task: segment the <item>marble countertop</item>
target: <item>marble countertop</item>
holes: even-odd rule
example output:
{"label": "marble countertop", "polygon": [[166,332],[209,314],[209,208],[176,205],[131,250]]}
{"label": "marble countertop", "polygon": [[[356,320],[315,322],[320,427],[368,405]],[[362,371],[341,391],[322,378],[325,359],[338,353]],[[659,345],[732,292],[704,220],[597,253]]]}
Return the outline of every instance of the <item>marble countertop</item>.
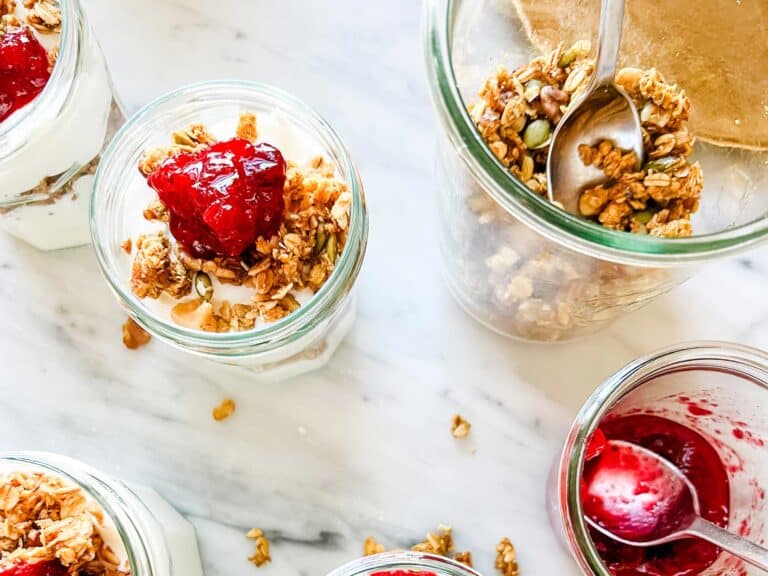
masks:
{"label": "marble countertop", "polygon": [[[524,345],[497,337],[464,315],[447,292],[440,278],[433,183],[434,147],[439,129],[428,98],[421,60],[419,3],[412,0],[361,3],[357,0],[309,1],[223,0],[209,4],[192,0],[84,1],[104,48],[118,89],[130,111],[181,83],[233,76],[273,83],[301,96],[330,120],[354,153],[366,183],[371,219],[370,249],[359,282],[359,314],[352,332],[325,370],[277,385],[254,382],[240,370],[223,369],[155,343],[135,353],[121,345],[122,313],[101,279],[90,248],[43,254],[3,235],[0,239],[0,362],[4,368],[0,406],[0,448],[50,450],[76,457],[129,481],[152,485],[196,526],[207,576],[270,575],[321,575],[358,555],[367,534],[394,548],[416,542],[441,522],[454,525],[458,548],[472,550],[479,570],[492,575],[493,547],[506,534],[517,546],[524,576],[576,575],[571,559],[561,551],[546,517],[544,487],[549,468],[574,413],[593,388],[626,362],[656,348],[686,339],[727,339],[754,345],[768,346],[768,248],[709,266],[689,283],[595,337],[560,346]],[[246,560],[253,547],[243,534],[254,525],[267,530],[273,542],[273,564],[258,571]],[[448,423],[457,411],[475,424],[468,442],[452,439]],[[237,413],[223,424],[212,421],[211,408],[229,395],[237,401]]]}

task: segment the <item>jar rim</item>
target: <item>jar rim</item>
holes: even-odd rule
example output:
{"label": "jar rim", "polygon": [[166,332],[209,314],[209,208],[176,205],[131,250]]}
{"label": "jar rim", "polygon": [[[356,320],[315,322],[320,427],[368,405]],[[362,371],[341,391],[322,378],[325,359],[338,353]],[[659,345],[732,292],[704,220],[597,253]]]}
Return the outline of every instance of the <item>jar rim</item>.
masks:
{"label": "jar rim", "polygon": [[71,71],[72,62],[79,56],[79,49],[77,40],[80,16],[80,9],[79,0],[59,0],[62,17],[59,35],[59,52],[53,70],[49,79],[41,93],[31,101],[0,123],[0,158],[6,157],[15,152],[15,141],[8,142],[8,134],[20,129],[33,130],[40,121],[40,115],[47,111],[52,100],[59,99],[64,103],[67,90],[62,94],[60,87],[61,83]]}
{"label": "jar rim", "polygon": [[[568,544],[580,566],[596,576],[611,576],[610,572],[606,569],[592,541],[584,516],[580,498],[580,483],[588,440],[610,408],[629,392],[662,375],[685,369],[686,365],[695,364],[694,369],[709,369],[721,371],[726,364],[730,373],[747,378],[768,391],[768,352],[752,347],[724,341],[694,341],[674,345],[651,353],[629,363],[604,381],[585,402],[575,418],[558,462],[556,489],[558,494],[560,521],[574,533],[567,536]],[[760,373],[759,378],[753,373]]]}
{"label": "jar rim", "polygon": [[[363,187],[358,171],[346,146],[324,118],[302,101],[285,91],[263,83],[240,80],[214,80],[184,86],[159,97],[145,106],[130,118],[119,130],[104,153],[96,174],[90,208],[91,235],[100,269],[114,292],[132,317],[145,329],[174,345],[180,345],[187,351],[204,355],[222,355],[232,358],[251,356],[256,352],[267,352],[298,339],[311,329],[313,323],[326,317],[341,305],[343,297],[354,283],[361,267],[367,244],[368,218]],[[276,99],[287,107],[290,113],[307,122],[328,140],[344,174],[352,196],[347,244],[341,253],[333,271],[321,288],[298,310],[279,320],[265,326],[246,331],[227,333],[215,333],[185,328],[146,312],[138,299],[111,265],[107,247],[100,239],[106,235],[97,215],[103,197],[110,188],[109,168],[128,143],[145,130],[156,109],[165,104],[182,104],[195,101],[215,101],[221,92],[231,96],[238,93],[265,98]]]}
{"label": "jar rim", "polygon": [[431,93],[440,118],[467,169],[479,180],[483,187],[502,208],[543,236],[568,248],[598,258],[622,264],[650,267],[668,267],[718,258],[744,251],[768,238],[768,216],[723,231],[685,238],[665,238],[608,229],[560,209],[532,191],[503,166],[488,147],[474,125],[458,87],[452,59],[452,44],[453,26],[457,17],[458,0],[430,0],[424,3],[423,37],[427,72]]}
{"label": "jar rim", "polygon": [[150,560],[151,556],[141,530],[133,517],[128,512],[127,498],[137,498],[126,486],[98,470],[80,461],[54,453],[35,451],[0,451],[0,461],[16,462],[49,472],[74,484],[84,491],[89,497],[93,498],[113,523],[125,548],[132,575],[137,576],[152,576],[154,570]]}
{"label": "jar rim", "polygon": [[328,576],[362,576],[373,570],[394,569],[429,570],[433,571],[439,576],[481,576],[475,570],[452,559],[442,556],[431,554],[409,551],[401,551],[397,552],[388,552],[367,556],[350,562],[332,571]]}

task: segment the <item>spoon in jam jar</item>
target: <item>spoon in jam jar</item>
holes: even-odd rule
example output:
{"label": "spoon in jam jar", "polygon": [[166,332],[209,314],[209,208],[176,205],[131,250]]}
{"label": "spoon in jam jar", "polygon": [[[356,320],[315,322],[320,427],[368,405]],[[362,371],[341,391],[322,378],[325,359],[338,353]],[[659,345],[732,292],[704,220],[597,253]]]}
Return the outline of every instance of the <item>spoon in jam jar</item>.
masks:
{"label": "spoon in jam jar", "polygon": [[611,141],[618,148],[635,153],[637,170],[641,167],[644,151],[640,118],[637,110],[627,93],[615,83],[615,76],[621,39],[624,13],[624,0],[602,0],[599,42],[594,76],[582,95],[571,104],[554,132],[547,161],[548,196],[550,201],[559,203],[566,211],[579,215],[579,199],[583,190],[603,183],[608,179],[604,172],[598,168],[584,164],[578,150],[581,144],[592,146],[606,140]]}
{"label": "spoon in jam jar", "polygon": [[696,489],[677,467],[657,454],[630,442],[609,440],[599,457],[585,471],[582,489],[582,505],[587,523],[601,533],[622,544],[640,547],[650,547],[690,537],[700,538],[721,548],[763,570],[768,571],[768,550],[744,538],[738,536],[702,518]]}

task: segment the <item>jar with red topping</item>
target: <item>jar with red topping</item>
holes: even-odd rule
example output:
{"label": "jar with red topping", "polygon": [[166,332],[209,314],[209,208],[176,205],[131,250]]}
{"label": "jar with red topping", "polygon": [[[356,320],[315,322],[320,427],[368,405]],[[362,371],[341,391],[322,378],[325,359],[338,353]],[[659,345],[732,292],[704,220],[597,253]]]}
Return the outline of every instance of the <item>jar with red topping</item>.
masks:
{"label": "jar with red topping", "polygon": [[328,576],[479,576],[477,572],[471,568],[446,557],[421,553],[404,551],[402,552],[392,552],[364,557],[349,563],[331,572]]}
{"label": "jar with red topping", "polygon": [[148,333],[181,349],[219,361],[244,366],[271,378],[291,376],[324,365],[351,327],[355,313],[354,285],[365,253],[368,221],[362,185],[356,168],[344,144],[328,124],[304,103],[277,89],[252,82],[222,81],[184,87],[153,102],[132,117],[115,137],[105,153],[97,174],[91,212],[92,238],[101,270],[126,311]]}
{"label": "jar with red topping", "polygon": [[763,573],[700,539],[686,539],[650,548],[624,547],[590,529],[583,518],[584,510],[595,509],[596,497],[588,476],[610,440],[632,441],[676,464],[696,490],[704,518],[764,546],[768,537],[768,452],[766,448],[768,438],[768,353],[730,343],[701,342],[677,345],[631,363],[602,384],[580,410],[552,473],[549,493],[551,518],[583,574],[634,576],[652,574],[660,576],[697,575],[755,575]]}
{"label": "jar with red topping", "polygon": [[0,228],[44,251],[89,243],[88,208],[97,163],[103,147],[124,119],[116,102],[104,57],[78,0],[36,0],[32,2],[15,1],[0,8],[0,15],[11,6],[14,14],[5,14],[0,27],[0,131]]}
{"label": "jar with red topping", "polygon": [[204,576],[194,529],[187,521],[153,490],[148,487],[127,485],[76,460],[50,453],[36,452],[2,452],[0,456],[0,499],[3,505],[4,537],[13,538],[12,548],[3,548],[0,574],[11,576],[65,576],[69,574],[110,574],[122,576]]}

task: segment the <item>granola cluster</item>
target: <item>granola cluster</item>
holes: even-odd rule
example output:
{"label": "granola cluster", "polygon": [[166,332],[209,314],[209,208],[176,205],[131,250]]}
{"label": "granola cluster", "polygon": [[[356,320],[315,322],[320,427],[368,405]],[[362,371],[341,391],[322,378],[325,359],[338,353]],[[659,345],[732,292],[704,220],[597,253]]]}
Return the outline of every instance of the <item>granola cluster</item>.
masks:
{"label": "granola cluster", "polygon": [[[351,194],[346,184],[335,176],[335,167],[323,157],[317,157],[308,166],[300,167],[289,161],[283,194],[285,206],[282,223],[277,234],[269,238],[261,237],[238,258],[218,257],[208,260],[192,257],[181,249],[166,230],[140,236],[124,246],[133,256],[131,279],[132,290],[140,298],[158,299],[165,294],[177,302],[170,311],[173,321],[185,327],[213,332],[243,331],[254,328],[257,321],[274,322],[296,311],[301,305],[296,295],[300,291],[314,293],[321,288],[333,271],[346,243],[350,220]],[[196,124],[172,135],[172,144],[146,151],[138,167],[145,176],[159,168],[165,160],[183,151],[193,151],[217,141],[202,125]],[[232,302],[217,297],[217,288],[220,284],[247,287],[252,295],[248,302]],[[258,135],[256,116],[246,112],[239,119],[236,136],[255,142]],[[160,201],[156,200],[143,212],[146,220],[168,223],[168,212]]]}
{"label": "granola cluster", "polygon": [[458,414],[453,416],[451,423],[451,432],[454,438],[461,439],[465,438],[469,435],[472,425],[470,422],[460,415]]}
{"label": "granola cluster", "polygon": [[[583,191],[580,201],[581,215],[597,221],[607,228],[668,237],[691,236],[690,216],[698,209],[703,183],[702,169],[698,162],[690,162],[693,138],[686,128],[691,103],[682,89],[665,82],[659,71],[625,68],[617,76],[617,81],[631,97],[640,113],[646,157],[640,170],[636,170],[637,158],[614,147],[608,140],[594,146],[582,145],[579,152],[585,164],[601,168],[608,178],[607,183]],[[545,195],[547,191],[546,166],[551,136],[570,103],[585,90],[594,70],[594,59],[590,57],[590,42],[581,41],[566,50],[561,45],[548,55],[539,57],[511,72],[502,66],[484,84],[475,103],[470,106],[470,113],[478,129],[493,152],[510,171],[536,193]]]}
{"label": "granola cluster", "polygon": [[254,554],[248,560],[257,567],[260,567],[271,562],[270,548],[270,544],[263,531],[258,528],[252,528],[247,534],[247,538],[254,540],[255,548]]}
{"label": "granola cluster", "polygon": [[105,543],[97,528],[104,523],[103,512],[96,504],[88,501],[80,488],[67,483],[59,477],[37,473],[16,472],[0,476],[0,570],[15,564],[57,561],[63,565],[71,576],[127,576],[131,573],[127,567],[123,566],[113,550]]}

